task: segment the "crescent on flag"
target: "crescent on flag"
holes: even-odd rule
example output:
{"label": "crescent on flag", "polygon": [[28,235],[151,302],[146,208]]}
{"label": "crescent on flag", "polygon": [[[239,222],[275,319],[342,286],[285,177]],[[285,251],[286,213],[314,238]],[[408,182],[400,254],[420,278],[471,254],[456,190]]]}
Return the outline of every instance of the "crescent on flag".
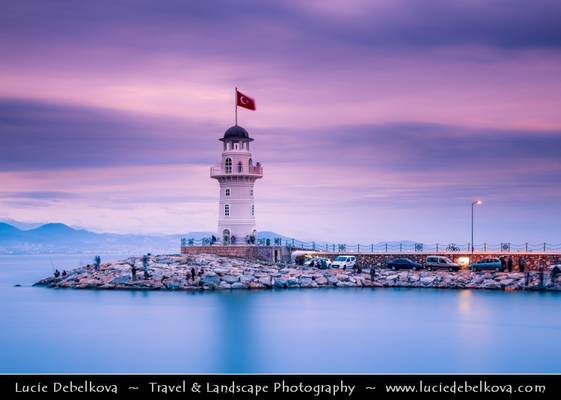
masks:
{"label": "crescent on flag", "polygon": [[242,93],[238,90],[236,88],[236,94],[237,100],[236,104],[237,106],[251,110],[256,110],[256,106],[255,101],[254,99]]}

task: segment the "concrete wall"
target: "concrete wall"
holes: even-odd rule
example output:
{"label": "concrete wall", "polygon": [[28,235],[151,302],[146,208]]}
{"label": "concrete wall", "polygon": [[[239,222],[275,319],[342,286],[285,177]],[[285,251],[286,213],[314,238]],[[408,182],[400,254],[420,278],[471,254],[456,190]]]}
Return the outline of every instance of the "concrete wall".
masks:
{"label": "concrete wall", "polygon": [[[225,257],[233,257],[254,260],[261,260],[273,262],[288,262],[290,259],[290,255],[285,246],[262,246],[232,245],[228,246],[222,245],[215,245],[211,246],[181,246],[181,254],[187,255],[208,254],[212,254]],[[277,259],[275,261],[275,255]]]}

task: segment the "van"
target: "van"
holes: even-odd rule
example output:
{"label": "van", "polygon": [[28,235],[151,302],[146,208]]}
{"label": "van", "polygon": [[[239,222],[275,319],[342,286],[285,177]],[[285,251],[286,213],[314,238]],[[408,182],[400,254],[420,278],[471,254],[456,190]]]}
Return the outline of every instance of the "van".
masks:
{"label": "van", "polygon": [[341,256],[337,256],[336,259],[332,262],[331,267],[336,268],[340,268],[345,269],[349,268],[351,269],[355,267],[356,263],[356,257],[354,256],[343,255]]}
{"label": "van", "polygon": [[457,271],[461,268],[459,264],[453,262],[450,258],[442,256],[428,256],[426,260],[425,268],[428,270],[446,269],[449,271]]}

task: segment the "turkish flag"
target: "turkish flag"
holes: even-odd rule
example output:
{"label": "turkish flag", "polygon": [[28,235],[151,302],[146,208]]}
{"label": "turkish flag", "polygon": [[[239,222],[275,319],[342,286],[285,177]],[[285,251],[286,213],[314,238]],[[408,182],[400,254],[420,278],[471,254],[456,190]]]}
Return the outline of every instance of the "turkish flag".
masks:
{"label": "turkish flag", "polygon": [[237,106],[245,108],[251,110],[256,110],[256,107],[255,100],[245,95],[236,89],[237,102]]}

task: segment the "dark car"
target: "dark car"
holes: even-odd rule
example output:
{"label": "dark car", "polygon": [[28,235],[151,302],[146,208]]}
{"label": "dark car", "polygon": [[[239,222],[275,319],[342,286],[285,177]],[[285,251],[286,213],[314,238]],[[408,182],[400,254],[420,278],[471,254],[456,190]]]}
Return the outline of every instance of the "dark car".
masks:
{"label": "dark car", "polygon": [[387,263],[387,268],[389,268],[393,270],[404,269],[420,270],[422,267],[422,265],[416,262],[406,258],[397,258]]}
{"label": "dark car", "polygon": [[470,268],[474,271],[489,270],[502,271],[505,269],[503,264],[502,264],[500,259],[496,258],[486,258],[471,264]]}

